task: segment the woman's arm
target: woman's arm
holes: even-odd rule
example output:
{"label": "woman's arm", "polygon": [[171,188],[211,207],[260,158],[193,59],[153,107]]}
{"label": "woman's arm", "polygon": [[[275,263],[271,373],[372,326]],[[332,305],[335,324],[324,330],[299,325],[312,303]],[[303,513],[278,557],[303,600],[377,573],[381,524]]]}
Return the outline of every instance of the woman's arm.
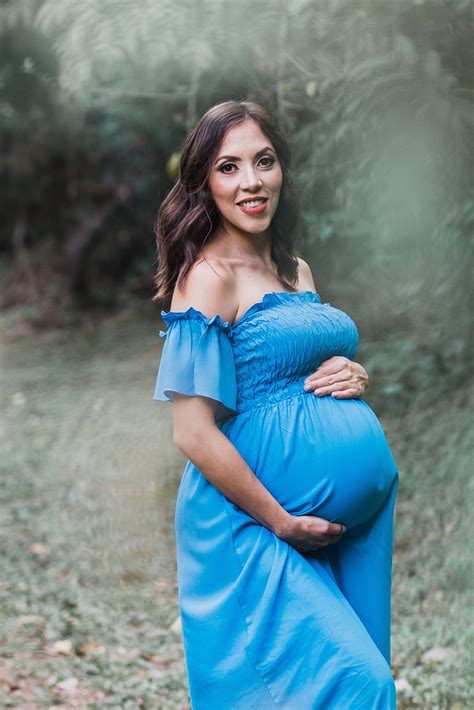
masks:
{"label": "woman's arm", "polygon": [[289,515],[286,511],[262,484],[252,471],[236,448],[215,424],[213,400],[202,397],[189,397],[182,395],[175,395],[173,405],[173,442],[192,462],[205,477],[228,498],[233,501],[253,517],[278,535],[285,529]]}
{"label": "woman's arm", "polygon": [[[344,531],[344,526],[314,516],[293,516],[284,509],[253,472],[236,448],[216,424],[215,417],[217,402],[207,397],[199,396],[188,396],[176,393],[173,402],[173,442],[214,486],[256,520],[296,547],[306,550],[315,550],[322,546],[337,542]],[[223,320],[232,321],[238,309],[237,292],[232,274],[227,272],[225,265],[212,259],[212,263],[202,262],[194,266],[186,278],[183,290],[173,294],[172,310],[187,310],[191,305],[209,317],[219,314]]]}
{"label": "woman's arm", "polygon": [[214,415],[216,403],[209,398],[198,396],[192,397],[176,394],[173,403],[173,439],[175,444],[207,479],[211,483],[227,497],[263,525],[271,530],[278,536],[299,549],[310,551],[339,541],[344,531],[344,526],[313,516],[294,516],[284,509],[253,472],[235,447],[216,425]]}

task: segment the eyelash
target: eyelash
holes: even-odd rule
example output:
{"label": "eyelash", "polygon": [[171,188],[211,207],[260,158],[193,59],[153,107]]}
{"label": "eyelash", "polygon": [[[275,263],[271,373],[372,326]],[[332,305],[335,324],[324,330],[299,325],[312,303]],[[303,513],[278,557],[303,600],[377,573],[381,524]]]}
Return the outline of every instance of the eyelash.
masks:
{"label": "eyelash", "polygon": [[[223,170],[223,168],[229,165],[235,165],[235,163],[229,162],[223,164],[219,167],[219,171],[225,174],[230,174],[234,171],[227,171]],[[270,165],[265,166],[263,167],[270,168],[276,162],[274,158],[272,156],[268,155],[266,156],[262,156],[259,160],[266,159],[267,159],[271,161]]]}

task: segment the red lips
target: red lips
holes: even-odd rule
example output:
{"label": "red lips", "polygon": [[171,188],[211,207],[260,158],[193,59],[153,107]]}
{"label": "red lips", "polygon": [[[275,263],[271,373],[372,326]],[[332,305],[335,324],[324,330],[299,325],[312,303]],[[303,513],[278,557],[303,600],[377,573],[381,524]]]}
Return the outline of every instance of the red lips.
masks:
{"label": "red lips", "polygon": [[[263,203],[258,205],[254,207],[245,207],[241,204],[237,205],[242,212],[247,215],[251,216],[263,213],[266,209],[268,200],[267,198]],[[259,199],[258,197],[253,199]]]}

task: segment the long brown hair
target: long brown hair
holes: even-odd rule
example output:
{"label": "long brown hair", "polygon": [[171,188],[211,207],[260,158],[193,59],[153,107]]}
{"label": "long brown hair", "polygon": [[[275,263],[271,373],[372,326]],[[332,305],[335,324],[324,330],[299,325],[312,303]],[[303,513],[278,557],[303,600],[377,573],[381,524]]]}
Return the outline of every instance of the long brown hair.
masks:
{"label": "long brown hair", "polygon": [[213,199],[208,183],[210,168],[225,135],[232,127],[246,119],[254,119],[275,148],[282,170],[282,184],[278,206],[271,223],[271,258],[276,265],[279,278],[286,289],[294,290],[298,272],[298,262],[296,256],[296,245],[300,238],[300,210],[289,169],[290,165],[290,149],[287,139],[265,107],[251,101],[226,101],[210,108],[201,118],[186,138],[181,152],[178,177],[174,185],[161,204],[155,224],[158,266],[154,281],[157,289],[152,301],[166,301],[171,297],[176,284],[180,288],[204,242],[217,229],[219,222],[219,213]]}

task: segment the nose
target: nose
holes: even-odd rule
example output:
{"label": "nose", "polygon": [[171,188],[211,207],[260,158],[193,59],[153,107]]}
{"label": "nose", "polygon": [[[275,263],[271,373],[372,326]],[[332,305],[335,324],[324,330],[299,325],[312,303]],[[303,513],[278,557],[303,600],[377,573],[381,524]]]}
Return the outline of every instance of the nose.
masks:
{"label": "nose", "polygon": [[259,189],[263,184],[261,179],[253,165],[249,165],[245,167],[242,167],[241,188],[244,190],[251,190]]}

